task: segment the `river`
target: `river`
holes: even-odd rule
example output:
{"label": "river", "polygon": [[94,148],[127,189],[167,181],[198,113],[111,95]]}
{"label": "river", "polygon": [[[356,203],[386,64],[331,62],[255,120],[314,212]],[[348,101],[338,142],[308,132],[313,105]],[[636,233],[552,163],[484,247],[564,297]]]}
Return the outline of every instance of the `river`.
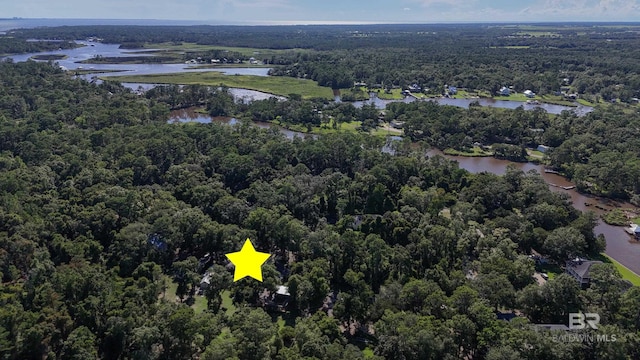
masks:
{"label": "river", "polygon": [[[67,58],[57,61],[60,65],[72,70],[81,68],[91,70],[120,70],[126,72],[108,73],[99,76],[155,74],[198,71],[217,71],[230,74],[268,76],[269,68],[194,68],[184,64],[82,64],[78,62],[90,59],[98,55],[109,57],[141,56],[140,51],[120,49],[118,44],[106,44],[97,42],[78,41],[83,47],[49,52],[15,55],[10,57],[17,62],[26,61],[35,55],[46,54],[65,54]],[[635,241],[620,227],[610,226],[601,221],[595,229],[596,234],[602,233],[607,241],[607,254],[635,272],[640,274],[640,245]],[[459,162],[460,167],[474,173],[484,171],[503,175],[508,164],[513,164],[524,171],[535,170],[541,173],[546,182],[564,186],[573,186],[570,182],[558,175],[544,173],[542,166],[529,163],[517,163],[491,158],[475,158],[441,155]],[[528,110],[539,107],[554,115],[566,110],[574,111],[579,115],[584,115],[594,109],[584,106],[572,107],[548,104],[533,105],[520,102],[488,99],[461,99],[439,98],[432,100],[442,104],[468,108],[472,102],[478,101],[479,105],[513,109],[521,105]],[[597,203],[604,208],[611,207],[604,200],[585,196],[574,190],[566,190],[556,187],[550,187],[554,191],[565,192],[570,196],[576,208],[583,211],[592,210],[601,215],[602,211],[594,206],[587,207],[585,203]],[[185,109],[180,113],[172,112],[172,121],[220,122],[232,125],[238,122],[232,118],[222,118],[212,119],[206,115],[184,113]],[[235,96],[249,100],[269,98],[274,95],[252,90],[240,89],[230,89]],[[355,102],[354,106],[361,106],[367,103],[372,103],[383,110],[388,103],[396,101],[406,102],[419,101],[412,97],[407,97],[402,100],[383,100],[374,96],[368,101]],[[304,134],[278,127],[281,132],[290,139]],[[128,84],[132,89],[141,86],[146,89],[156,85],[142,84]],[[269,128],[275,126],[268,123],[256,123],[258,127]],[[393,153],[389,142],[382,151]],[[86,74],[84,78],[89,79],[96,74]]]}
{"label": "river", "polygon": [[[538,171],[548,184],[554,184],[559,186],[570,187],[576,185],[559,175],[544,172],[544,166],[531,163],[519,163],[487,157],[470,157],[445,155],[440,150],[431,150],[426,154],[430,156],[439,155],[458,162],[460,167],[472,173],[487,172],[502,175],[506,173],[507,166],[512,165],[526,172],[532,170]],[[640,243],[625,232],[623,227],[609,225],[600,220],[593,232],[605,235],[607,245],[605,253],[636,273],[640,275]],[[629,203],[614,202],[607,199],[582,194],[574,189],[568,190],[555,186],[548,186],[552,191],[565,193],[569,195],[575,208],[582,211],[592,211],[601,216],[606,211],[601,209],[610,209],[622,207],[627,208],[637,208]]]}
{"label": "river", "polygon": [[[525,172],[533,170],[539,173],[548,184],[552,191],[564,193],[569,196],[575,208],[581,211],[593,211],[599,216],[603,214],[608,210],[621,207],[628,208],[637,208],[629,203],[614,202],[607,199],[582,194],[574,189],[567,190],[562,187],[572,187],[576,185],[560,175],[551,173],[545,173],[544,166],[532,163],[521,163],[498,159],[491,157],[470,157],[446,155],[441,151],[433,149],[426,153],[430,156],[439,155],[458,162],[459,167],[472,173],[487,172],[499,175],[504,175],[508,166],[511,165]],[[640,275],[640,243],[625,232],[623,227],[609,225],[599,220],[594,230],[595,234],[603,234],[607,244],[605,253],[636,273]],[[234,118],[222,117],[213,118],[209,115],[196,112],[194,107],[171,111],[169,123],[182,122],[217,123],[231,125],[237,124],[238,120]],[[286,129],[276,125],[264,122],[253,122],[257,126],[263,128],[278,128],[289,140],[298,137],[305,137],[310,135]],[[398,136],[390,136],[380,151],[393,155],[395,151],[393,145],[393,141],[400,141],[404,138]],[[312,138],[318,138],[314,134]]]}
{"label": "river", "polygon": [[[246,75],[267,76],[270,68],[257,68],[253,67],[241,68],[199,68],[185,64],[113,64],[91,63],[79,63],[98,56],[109,57],[152,56],[154,55],[147,52],[151,49],[138,50],[120,49],[118,44],[106,44],[98,42],[80,41],[75,42],[83,46],[73,49],[64,49],[55,51],[24,54],[8,56],[16,62],[21,62],[26,61],[36,55],[51,54],[66,55],[66,59],[56,60],[59,65],[69,70],[76,70],[78,69],[99,71],[104,70],[120,72],[98,74],[102,77],[125,75],[141,75],[186,72],[194,72],[215,71],[230,75]],[[88,79],[96,74],[83,75],[84,78]]]}
{"label": "river", "polygon": [[[75,41],[84,46],[77,48],[46,52],[15,55],[9,56],[16,62],[26,61],[35,55],[52,54],[59,54],[66,55],[66,59],[58,60],[57,63],[67,69],[72,70],[80,69],[100,71],[105,70],[119,72],[99,73],[100,77],[127,75],[143,75],[188,72],[216,71],[229,75],[244,75],[267,76],[270,68],[226,68],[222,67],[216,68],[199,68],[183,64],[117,64],[79,63],[93,58],[99,55],[107,57],[152,56],[148,49],[140,50],[120,49],[118,44],[106,44],[98,42]],[[572,111],[581,116],[593,110],[593,108],[585,106],[573,107],[543,103],[535,105],[514,101],[499,100],[483,98],[473,99],[436,98],[431,100],[443,105],[449,105],[468,108],[470,104],[476,101],[483,106],[513,109],[522,106],[527,110],[541,108],[552,114],[558,114],[566,110]],[[372,103],[378,108],[383,109],[391,102],[407,102],[420,101],[410,96],[400,100],[383,100],[371,93],[371,99],[367,101],[360,101],[354,102],[355,106],[360,107],[365,104]],[[253,93],[252,98],[265,98],[273,96],[272,94],[264,93],[258,97]],[[98,74],[86,74],[81,76],[88,80],[92,78]],[[340,101],[337,95],[335,101]],[[146,85],[145,88],[155,85]]]}
{"label": "river", "polygon": [[447,98],[434,98],[422,100],[417,99],[411,96],[408,96],[401,100],[384,100],[377,97],[375,93],[370,93],[370,99],[366,101],[357,101],[352,104],[357,107],[361,107],[365,104],[373,104],[380,109],[385,109],[387,104],[395,102],[399,102],[410,103],[416,101],[423,101],[427,100],[434,101],[441,105],[448,105],[465,108],[469,108],[470,104],[477,102],[482,106],[511,109],[515,109],[521,105],[526,110],[532,110],[536,108],[542,108],[547,112],[553,114],[559,114],[564,110],[573,111],[579,116],[583,116],[589,112],[593,111],[593,107],[584,106],[580,105],[575,107],[543,103],[537,104],[531,104],[524,102],[490,99],[492,98],[477,98],[469,99]]}

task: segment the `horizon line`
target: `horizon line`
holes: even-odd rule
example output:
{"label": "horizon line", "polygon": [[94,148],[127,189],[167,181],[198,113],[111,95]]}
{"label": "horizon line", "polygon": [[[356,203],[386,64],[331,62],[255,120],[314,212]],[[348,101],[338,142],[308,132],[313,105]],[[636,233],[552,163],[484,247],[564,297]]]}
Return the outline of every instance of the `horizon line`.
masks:
{"label": "horizon line", "polygon": [[0,21],[43,20],[98,21],[142,21],[165,22],[173,22],[194,23],[191,25],[206,25],[211,26],[222,25],[227,26],[232,25],[243,26],[284,26],[307,25],[434,25],[451,24],[449,25],[462,24],[468,25],[475,24],[554,24],[636,24],[640,25],[640,21],[618,20],[544,20],[510,21],[480,21],[474,20],[462,21],[437,21],[425,22],[379,21],[345,20],[257,20],[231,21],[223,21],[214,19],[204,20],[174,19],[150,18],[45,18],[35,18],[13,17],[11,18],[0,18]]}

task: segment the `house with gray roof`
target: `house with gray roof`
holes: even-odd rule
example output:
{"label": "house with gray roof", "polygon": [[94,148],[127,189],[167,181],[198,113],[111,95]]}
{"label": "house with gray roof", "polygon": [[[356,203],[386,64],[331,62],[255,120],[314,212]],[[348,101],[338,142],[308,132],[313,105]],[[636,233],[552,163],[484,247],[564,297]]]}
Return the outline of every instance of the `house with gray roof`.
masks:
{"label": "house with gray roof", "polygon": [[577,259],[570,260],[566,262],[566,267],[565,271],[577,280],[582,288],[588,287],[590,283],[590,273],[591,267],[595,264],[602,264],[602,261],[596,261],[588,260],[580,258],[575,258]]}

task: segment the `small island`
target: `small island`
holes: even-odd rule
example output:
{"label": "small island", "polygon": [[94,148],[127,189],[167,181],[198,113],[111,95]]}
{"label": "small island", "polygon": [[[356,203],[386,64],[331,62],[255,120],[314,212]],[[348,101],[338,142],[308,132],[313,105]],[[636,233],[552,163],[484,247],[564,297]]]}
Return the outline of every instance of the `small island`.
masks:
{"label": "small island", "polygon": [[68,58],[68,56],[64,54],[39,54],[31,57],[30,59],[40,61],[50,61],[63,60],[67,58]]}

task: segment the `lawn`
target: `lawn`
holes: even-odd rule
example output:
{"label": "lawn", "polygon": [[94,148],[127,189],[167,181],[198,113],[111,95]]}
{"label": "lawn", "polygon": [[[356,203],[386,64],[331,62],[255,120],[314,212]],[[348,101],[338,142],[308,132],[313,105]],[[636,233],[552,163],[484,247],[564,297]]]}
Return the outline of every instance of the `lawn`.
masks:
{"label": "lawn", "polygon": [[[177,288],[177,284],[169,276],[165,276],[164,282],[165,280],[167,285],[165,292],[161,297],[169,301],[173,301],[178,302],[176,294]],[[207,310],[207,301],[206,297],[196,295],[194,298],[194,302],[191,306],[196,313],[201,313]],[[235,308],[231,302],[229,297],[229,301],[232,311],[230,312],[235,312]],[[223,293],[223,306],[225,301],[225,293]],[[229,296],[228,291],[226,296]],[[229,310],[226,311],[229,313]],[[229,309],[229,307],[226,308]]]}
{"label": "lawn", "polygon": [[385,100],[400,100],[404,98],[404,95],[401,94],[402,90],[400,89],[391,89],[389,94],[385,91],[376,92],[378,98]]}
{"label": "lawn", "polygon": [[577,99],[577,102],[582,105],[593,107],[597,104],[595,104],[593,103],[588,101],[585,99]]}
{"label": "lawn", "polygon": [[512,93],[508,96],[496,96],[495,99],[500,100],[516,101],[525,102],[529,100],[537,100],[535,99],[541,100],[539,96],[536,95],[534,98],[529,98],[522,93]]}
{"label": "lawn", "polygon": [[484,157],[493,156],[493,153],[484,150],[479,147],[475,146],[472,150],[473,151],[469,152],[461,151],[450,148],[443,151],[444,154],[449,155],[459,156],[476,157]]}
{"label": "lawn", "polygon": [[230,298],[230,293],[228,290],[224,290],[221,295],[222,299],[222,308],[226,309],[226,315],[232,315],[236,310],[236,308],[232,301],[231,296]]}
{"label": "lawn", "polygon": [[611,263],[620,273],[623,279],[630,281],[634,286],[640,286],[640,276],[629,269],[623,265],[619,263],[610,257],[603,253],[599,260],[600,260],[606,263]]}
{"label": "lawn", "polygon": [[[310,133],[306,126],[301,124],[285,124],[275,120],[270,122],[285,128],[294,131],[313,134],[322,135],[344,132],[360,132],[361,121],[354,121],[347,123],[341,123],[338,129],[333,129],[333,119],[327,124],[312,127]],[[371,135],[384,137],[392,135],[402,135],[402,130],[393,129],[389,130],[382,127],[378,127],[368,133]]]}
{"label": "lawn", "polygon": [[531,149],[527,149],[527,152],[529,156],[537,158],[544,158],[544,153],[540,152],[541,151]]}
{"label": "lawn", "polygon": [[214,71],[207,72],[194,72],[148,75],[126,76],[115,76],[102,78],[102,80],[111,81],[142,83],[179,84],[189,85],[194,84],[213,86],[223,85],[234,88],[241,88],[260,91],[277,95],[286,96],[290,94],[299,94],[304,98],[317,98],[334,99],[332,88],[319,86],[315,81],[289,77],[277,76],[233,75],[226,75],[222,73]]}
{"label": "lawn", "polygon": [[563,270],[558,266],[554,264],[545,264],[540,266],[540,272],[545,273],[549,276],[549,280],[553,279],[554,278],[558,275],[563,273]]}

